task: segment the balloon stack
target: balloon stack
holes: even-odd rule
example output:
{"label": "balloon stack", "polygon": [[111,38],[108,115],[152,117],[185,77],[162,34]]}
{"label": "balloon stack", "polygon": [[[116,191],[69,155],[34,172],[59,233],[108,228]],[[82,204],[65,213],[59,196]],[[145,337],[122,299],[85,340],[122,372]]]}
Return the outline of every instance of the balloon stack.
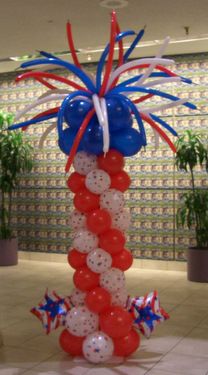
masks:
{"label": "balloon stack", "polygon": [[[16,82],[32,77],[49,89],[32,104],[16,114],[16,121],[37,106],[55,101],[60,101],[60,105],[40,113],[31,119],[11,126],[10,130],[21,128],[25,130],[32,125],[55,119],[55,123],[48,126],[40,140],[41,148],[50,132],[57,128],[59,149],[68,156],[65,169],[68,173],[73,162],[74,172],[68,177],[67,186],[74,194],[74,209],[69,223],[74,231],[73,245],[68,254],[68,263],[75,270],[73,280],[75,287],[69,297],[61,297],[54,292],[46,292],[43,301],[31,310],[42,322],[46,334],[60,326],[65,327],[60,336],[60,344],[64,351],[74,356],[83,355],[89,362],[96,363],[105,362],[113,355],[127,357],[139,347],[140,339],[138,331],[148,338],[157,325],[170,317],[160,306],[157,291],[149,293],[143,297],[130,298],[127,293],[124,273],[132,264],[133,258],[131,252],[125,248],[126,239],[124,233],[130,222],[129,212],[124,208],[124,194],[130,184],[130,178],[124,170],[124,158],[137,154],[147,143],[144,123],[150,126],[154,133],[156,146],[160,138],[168,144],[172,151],[176,151],[174,144],[164,131],[168,131],[173,136],[177,136],[176,130],[154,113],[181,105],[191,109],[197,109],[192,103],[160,90],[156,87],[179,82],[187,84],[193,83],[188,79],[177,75],[166,67],[175,61],[162,57],[170,38],[166,38],[157,55],[153,58],[143,58],[129,61],[130,56],[144,34],[144,28],[137,33],[132,30],[120,31],[115,12],[112,12],[110,38],[99,60],[95,77],[85,71],[79,62],[74,45],[70,22],[67,23],[67,37],[73,63],[65,61],[45,51],[40,52],[42,58],[23,63],[21,67],[25,69],[48,64],[65,68],[76,76],[82,82],[78,83],[60,75],[43,71],[29,71],[18,76]],[[134,36],[134,38],[128,49],[124,52],[123,39]],[[136,74],[130,78],[122,80],[122,75],[134,69]],[[117,65],[113,65],[116,43],[118,47]],[[155,105],[148,104],[153,97],[162,99]],[[62,87],[58,88],[55,83],[62,83]],[[133,119],[138,128],[133,127]]]}
{"label": "balloon stack", "polygon": [[[72,247],[68,255],[68,262],[75,270],[73,279],[75,288],[71,296],[71,302],[75,307],[71,309],[66,317],[66,328],[70,334],[80,337],[86,337],[80,345],[78,354],[83,354],[90,362],[100,362],[109,359],[113,353],[120,356],[127,356],[136,350],[140,341],[138,333],[133,329],[133,318],[126,308],[128,294],[126,289],[124,272],[131,267],[133,260],[131,252],[125,248],[125,238],[124,231],[128,228],[130,221],[129,213],[124,208],[124,193],[130,185],[130,179],[127,173],[123,170],[124,164],[124,156],[116,150],[111,149],[105,154],[98,156],[81,151],[76,154],[73,164],[75,171],[70,176],[67,182],[69,188],[74,194],[74,204],[75,208],[70,219],[71,228],[75,231]],[[61,335],[60,343],[63,349],[70,352],[70,348]],[[64,338],[68,334],[64,332]],[[95,351],[95,345],[99,350]]]}

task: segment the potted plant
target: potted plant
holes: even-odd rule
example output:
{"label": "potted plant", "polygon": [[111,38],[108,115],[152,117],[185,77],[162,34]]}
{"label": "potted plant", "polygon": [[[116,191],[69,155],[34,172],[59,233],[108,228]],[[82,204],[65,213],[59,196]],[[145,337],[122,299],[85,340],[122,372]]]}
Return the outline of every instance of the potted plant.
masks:
{"label": "potted plant", "polygon": [[208,143],[206,138],[196,132],[188,130],[176,141],[177,154],[176,152],[176,165],[179,170],[190,172],[191,180],[191,190],[182,195],[182,206],[178,209],[177,216],[177,226],[182,225],[195,230],[196,246],[188,249],[187,258],[188,281],[208,282],[208,188],[200,188],[196,187],[195,178],[195,168],[200,165],[203,168],[208,172]]}
{"label": "potted plant", "polygon": [[31,170],[33,165],[32,158],[32,147],[24,139],[22,131],[16,131],[12,132],[7,130],[8,126],[13,122],[13,115],[2,111],[0,111],[0,265],[13,265],[17,264],[17,239],[12,236],[11,218],[12,214],[12,198],[14,191],[17,187],[19,182],[20,174]]}

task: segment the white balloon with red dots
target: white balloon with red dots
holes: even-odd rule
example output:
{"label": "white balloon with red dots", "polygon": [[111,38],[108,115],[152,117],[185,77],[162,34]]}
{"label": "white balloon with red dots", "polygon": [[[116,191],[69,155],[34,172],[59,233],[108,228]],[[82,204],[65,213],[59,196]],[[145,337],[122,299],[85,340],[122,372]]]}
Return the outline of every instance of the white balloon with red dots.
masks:
{"label": "white balloon with red dots", "polygon": [[73,335],[82,337],[87,335],[97,330],[99,321],[98,315],[90,311],[87,307],[83,306],[77,306],[79,307],[74,307],[67,313],[66,318],[66,327],[71,334]]}
{"label": "white balloon with red dots", "polygon": [[76,172],[82,175],[86,175],[92,170],[97,168],[97,159],[96,155],[92,154],[90,154],[84,151],[81,151],[77,153],[74,158],[73,165]]}
{"label": "white balloon with red dots", "polygon": [[71,293],[71,294],[70,298],[72,303],[76,308],[76,306],[80,306],[84,305],[86,296],[86,292],[84,292],[78,289],[79,288],[74,288]]}
{"label": "white balloon with red dots", "polygon": [[115,292],[111,294],[112,300],[112,305],[120,305],[124,307],[126,307],[127,302],[128,298],[128,293],[125,287],[121,289],[120,289]]}
{"label": "white balloon with red dots", "polygon": [[69,219],[69,225],[71,226],[72,230],[76,230],[74,231],[84,228],[86,225],[86,215],[77,210],[74,210],[71,214],[71,215]]}
{"label": "white balloon with red dots", "polygon": [[111,255],[104,250],[100,248],[97,248],[88,253],[86,261],[88,266],[90,270],[96,273],[101,273],[107,270],[111,267],[112,263],[112,259]]}
{"label": "white balloon with red dots", "polygon": [[113,341],[110,337],[103,332],[101,331],[97,331],[87,336],[83,342],[83,348],[82,346],[84,356],[89,362],[97,364],[100,363],[105,362],[109,360],[113,354],[114,350],[114,346]]}
{"label": "white balloon with red dots", "polygon": [[120,230],[124,232],[124,231],[128,230],[129,226],[130,226],[131,218],[130,213],[126,210],[125,209],[120,212],[116,213],[112,215],[112,227]]}
{"label": "white balloon with red dots", "polygon": [[125,277],[124,272],[116,268],[110,268],[110,269],[104,272],[100,275],[100,286],[104,288],[110,292],[111,293],[117,292],[119,290],[125,287]]}
{"label": "white balloon with red dots", "polygon": [[85,229],[78,230],[75,234],[73,242],[73,246],[74,248],[82,253],[88,253],[94,249],[98,247],[98,242],[99,240],[97,236],[91,232]]}
{"label": "white balloon with red dots", "polygon": [[88,190],[95,194],[100,194],[102,193],[110,187],[111,181],[110,177],[108,173],[101,169],[94,169],[88,173],[86,177],[85,184]]}
{"label": "white balloon with red dots", "polygon": [[100,207],[105,209],[109,211],[109,212],[113,214],[118,213],[123,210],[124,204],[124,194],[118,190],[114,189],[108,189],[101,194],[100,199]]}

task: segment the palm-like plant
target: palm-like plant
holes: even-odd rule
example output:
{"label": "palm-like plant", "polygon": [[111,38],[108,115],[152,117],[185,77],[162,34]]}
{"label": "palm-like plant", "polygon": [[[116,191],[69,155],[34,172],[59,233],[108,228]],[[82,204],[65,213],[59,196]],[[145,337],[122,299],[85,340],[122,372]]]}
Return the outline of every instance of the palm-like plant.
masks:
{"label": "palm-like plant", "polygon": [[0,111],[0,191],[1,195],[0,214],[0,239],[8,239],[12,237],[11,220],[12,199],[12,195],[19,182],[20,173],[31,171],[33,163],[32,160],[32,146],[30,145],[24,140],[22,132],[18,131],[12,132],[7,130],[8,126],[12,124],[14,115]]}
{"label": "palm-like plant", "polygon": [[176,154],[176,165],[179,170],[183,170],[191,173],[191,191],[182,195],[183,205],[178,209],[177,216],[177,225],[187,225],[188,229],[195,228],[197,247],[208,247],[208,190],[196,188],[195,184],[194,169],[199,165],[208,172],[208,141],[199,134],[188,129],[176,142],[177,153]]}

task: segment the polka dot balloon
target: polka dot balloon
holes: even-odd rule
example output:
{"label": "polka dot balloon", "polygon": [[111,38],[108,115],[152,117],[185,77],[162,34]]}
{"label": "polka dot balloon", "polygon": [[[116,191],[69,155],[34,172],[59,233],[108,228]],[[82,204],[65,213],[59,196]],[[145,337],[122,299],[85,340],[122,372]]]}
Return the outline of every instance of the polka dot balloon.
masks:
{"label": "polka dot balloon", "polygon": [[86,218],[85,214],[78,211],[79,210],[74,210],[71,214],[70,218],[69,219],[69,224],[74,231],[84,228],[86,223]]}
{"label": "polka dot balloon", "polygon": [[112,305],[120,305],[124,307],[126,307],[128,297],[128,293],[126,289],[127,288],[123,288],[116,291],[117,292],[112,293],[111,298],[112,296]]}
{"label": "polka dot balloon", "polygon": [[129,229],[131,219],[130,214],[127,210],[123,210],[119,212],[112,215],[112,227],[118,229],[122,231],[125,231]]}
{"label": "polka dot balloon", "polygon": [[85,182],[85,184],[89,191],[90,191],[95,194],[100,194],[102,193],[110,187],[111,181],[110,176],[103,170],[99,169],[95,169],[93,170],[87,174]]}
{"label": "polka dot balloon", "polygon": [[77,249],[79,251],[83,253],[88,253],[94,249],[98,247],[98,237],[90,231],[83,229],[76,232],[75,235],[73,242],[73,247]]}
{"label": "polka dot balloon", "polygon": [[88,152],[80,151],[75,156],[73,163],[74,168],[76,172],[82,175],[86,175],[91,171],[97,167],[97,159],[96,155],[87,153]]}
{"label": "polka dot balloon", "polygon": [[84,356],[89,362],[94,363],[99,363],[104,362],[110,359],[113,353],[114,349],[114,345],[112,339],[102,331],[99,331],[92,333],[86,337],[83,343],[83,352]]}
{"label": "polka dot balloon", "polygon": [[72,291],[70,298],[72,303],[75,307],[78,306],[84,305],[85,301],[86,293],[76,288],[75,287]]}
{"label": "polka dot balloon", "polygon": [[90,269],[94,272],[99,273],[101,273],[107,270],[111,267],[112,262],[112,258],[111,255],[102,249],[101,248],[97,248],[93,250],[87,255],[87,264]]}
{"label": "polka dot balloon", "polygon": [[124,288],[125,284],[125,277],[124,272],[116,268],[110,268],[110,269],[104,272],[100,275],[100,285],[107,290],[112,293],[116,292],[121,289]]}
{"label": "polka dot balloon", "polygon": [[98,315],[90,311],[87,307],[83,306],[79,306],[71,309],[68,313],[66,317],[66,327],[70,333],[76,336],[85,336],[93,332],[98,329]]}
{"label": "polka dot balloon", "polygon": [[101,208],[103,208],[107,210],[111,213],[113,214],[118,213],[122,210],[123,210],[124,202],[124,197],[123,193],[115,189],[109,189],[107,190],[101,194],[100,199],[100,204]]}

